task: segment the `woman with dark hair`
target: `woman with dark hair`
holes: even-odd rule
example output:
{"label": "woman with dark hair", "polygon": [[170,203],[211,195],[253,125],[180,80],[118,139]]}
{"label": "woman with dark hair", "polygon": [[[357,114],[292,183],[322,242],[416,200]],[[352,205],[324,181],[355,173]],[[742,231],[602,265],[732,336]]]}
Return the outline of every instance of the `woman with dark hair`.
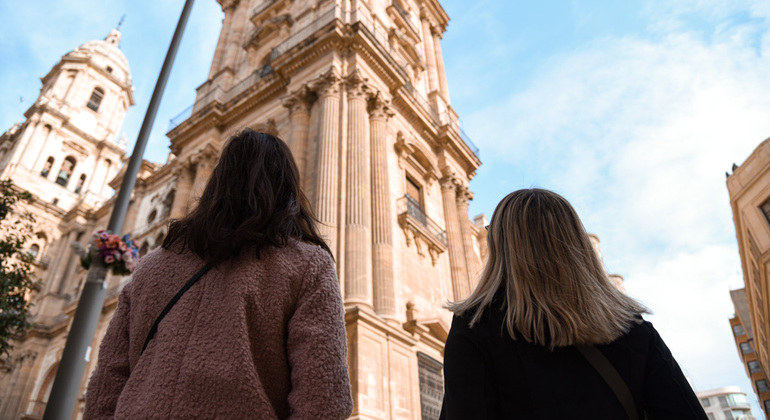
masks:
{"label": "woman with dark hair", "polygon": [[576,212],[566,199],[551,191],[539,189],[523,189],[509,194],[496,207],[487,233],[488,258],[477,287],[466,300],[449,304],[448,308],[455,314],[445,347],[445,395],[441,419],[641,419],[646,414],[652,419],[707,419],[706,415],[680,368],[653,326],[640,317],[648,308],[613,287]]}
{"label": "woman with dark hair", "polygon": [[184,219],[172,221],[163,245],[140,259],[131,281],[121,290],[118,306],[100,347],[98,363],[87,388],[85,419],[125,418],[346,419],[353,408],[346,359],[347,346],[341,298],[331,252],[319,234],[308,201],[300,189],[298,170],[286,143],[273,136],[247,129],[230,138],[196,206]]}

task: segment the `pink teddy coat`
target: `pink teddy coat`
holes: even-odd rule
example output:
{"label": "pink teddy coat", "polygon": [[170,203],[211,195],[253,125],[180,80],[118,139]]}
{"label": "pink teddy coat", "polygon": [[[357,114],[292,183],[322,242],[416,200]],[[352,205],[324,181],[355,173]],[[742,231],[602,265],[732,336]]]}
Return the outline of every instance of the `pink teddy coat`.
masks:
{"label": "pink teddy coat", "polygon": [[99,350],[98,363],[87,387],[85,419],[342,419],[351,415],[352,402],[346,357],[347,350],[343,308],[333,261],[328,253],[318,246],[294,241],[284,248],[268,248],[259,259],[251,251],[212,269],[187,291],[165,317],[144,353],[140,355],[146,337],[157,316],[187,280],[205,264],[192,252],[178,253],[160,248],[142,257],[131,280],[120,293],[118,305]]}

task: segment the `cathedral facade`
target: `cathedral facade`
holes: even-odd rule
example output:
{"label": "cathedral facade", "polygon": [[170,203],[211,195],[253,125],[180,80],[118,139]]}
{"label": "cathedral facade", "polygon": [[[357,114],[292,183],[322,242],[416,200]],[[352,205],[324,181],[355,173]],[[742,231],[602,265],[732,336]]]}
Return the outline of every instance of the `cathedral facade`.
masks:
{"label": "cathedral facade", "polygon": [[[124,225],[145,252],[161,244],[170,219],[183,216],[200,194],[228,137],[245,127],[277,135],[288,142],[300,169],[302,181],[336,261],[346,314],[350,374],[356,419],[437,419],[443,391],[441,363],[451,315],[441,307],[449,300],[463,299],[472,290],[485,253],[484,218],[468,219],[469,183],[480,163],[477,150],[459,127],[458,118],[450,103],[440,43],[449,19],[437,0],[218,0],[224,12],[222,29],[207,81],[197,88],[196,102],[170,128],[171,153],[166,164],[143,163]],[[0,142],[0,176],[13,176],[18,185],[38,195],[39,220],[51,220],[42,232],[48,242],[38,245],[38,274],[45,286],[35,298],[35,328],[15,345],[14,356],[0,374],[0,418],[40,418],[77,300],[77,291],[85,276],[69,244],[76,240],[85,246],[92,232],[105,226],[111,210],[110,189],[120,185],[123,148],[114,138],[127,108],[133,103],[128,65],[117,47],[118,33],[113,31],[106,40],[87,43],[68,55],[46,76],[40,98],[26,114],[26,122],[3,135]],[[98,345],[115,307],[118,291],[130,278],[110,277],[107,281],[107,297],[87,370],[94,368]],[[93,125],[91,101],[101,91]],[[97,42],[91,53],[81,52]]]}

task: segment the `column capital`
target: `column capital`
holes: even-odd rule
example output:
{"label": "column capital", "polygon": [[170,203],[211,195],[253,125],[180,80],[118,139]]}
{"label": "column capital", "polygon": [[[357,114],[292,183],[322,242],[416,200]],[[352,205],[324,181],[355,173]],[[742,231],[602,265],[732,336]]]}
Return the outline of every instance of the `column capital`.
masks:
{"label": "column capital", "polygon": [[290,114],[297,112],[310,112],[310,108],[315,97],[315,94],[310,90],[309,86],[305,84],[295,91],[284,97],[281,100],[283,106],[289,109]]}
{"label": "column capital", "polygon": [[337,71],[336,68],[333,67],[313,81],[310,87],[312,90],[316,92],[319,97],[332,96],[336,96],[340,91],[340,86],[342,80]]}
{"label": "column capital", "polygon": [[395,115],[391,108],[390,101],[385,98],[379,90],[369,101],[368,109],[371,119],[382,119],[387,120]]}
{"label": "column capital", "polygon": [[466,187],[459,184],[456,188],[456,201],[458,206],[468,207],[469,201],[473,200],[474,194]]}
{"label": "column capital", "polygon": [[459,184],[459,180],[452,174],[446,175],[439,180],[442,191],[447,191],[451,190],[457,194],[457,188]]}
{"label": "column capital", "polygon": [[370,94],[370,88],[368,85],[368,78],[363,77],[358,69],[356,69],[345,78],[345,85],[348,94],[348,98],[353,99],[366,99]]}

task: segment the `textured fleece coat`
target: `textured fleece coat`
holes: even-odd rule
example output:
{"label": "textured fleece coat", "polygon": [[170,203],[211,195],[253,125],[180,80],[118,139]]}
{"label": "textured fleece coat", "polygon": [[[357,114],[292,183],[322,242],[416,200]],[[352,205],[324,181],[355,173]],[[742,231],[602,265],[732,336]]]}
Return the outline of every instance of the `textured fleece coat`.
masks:
{"label": "textured fleece coat", "polygon": [[344,419],[353,411],[346,357],[347,350],[343,308],[333,261],[327,252],[319,247],[294,241],[284,248],[268,248],[258,260],[252,251],[213,268],[186,292],[161,322],[155,336],[141,356],[142,346],[157,316],[187,280],[203,266],[204,262],[191,252],[179,253],[160,248],[143,257],[136,269],[133,279],[121,292],[117,308],[100,347],[98,363],[87,388],[85,419],[92,419]]}

